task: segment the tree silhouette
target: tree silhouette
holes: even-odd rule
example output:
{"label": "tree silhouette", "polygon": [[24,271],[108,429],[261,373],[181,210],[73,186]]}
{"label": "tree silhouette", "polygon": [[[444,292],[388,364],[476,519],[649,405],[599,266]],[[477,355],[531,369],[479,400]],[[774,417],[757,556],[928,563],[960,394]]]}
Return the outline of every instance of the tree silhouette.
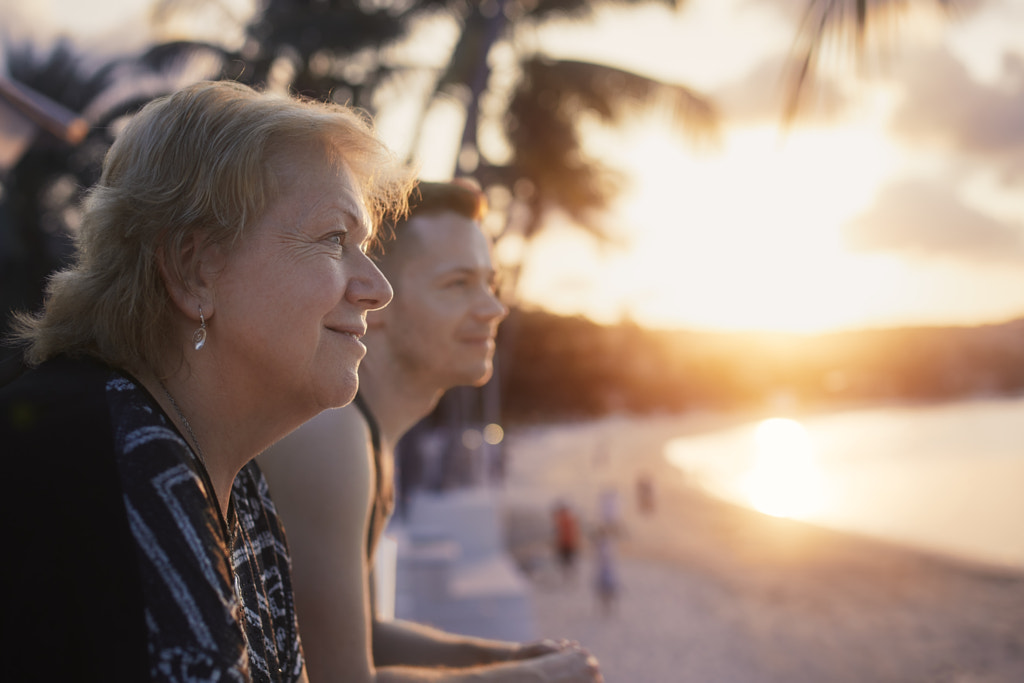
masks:
{"label": "tree silhouette", "polygon": [[191,43],[157,45],[140,55],[114,58],[94,66],[66,40],[60,40],[49,50],[38,56],[31,44],[8,45],[4,59],[9,78],[81,115],[88,125],[88,131],[79,144],[72,144],[42,130],[15,166],[2,180],[0,200],[0,229],[6,252],[0,256],[0,300],[3,316],[0,334],[8,330],[9,316],[13,309],[32,310],[41,305],[46,278],[55,270],[66,265],[73,254],[73,238],[79,222],[79,205],[83,194],[98,178],[103,158],[123,117],[129,116],[153,97],[171,92],[182,85],[215,75],[222,69],[222,54],[218,48]]}

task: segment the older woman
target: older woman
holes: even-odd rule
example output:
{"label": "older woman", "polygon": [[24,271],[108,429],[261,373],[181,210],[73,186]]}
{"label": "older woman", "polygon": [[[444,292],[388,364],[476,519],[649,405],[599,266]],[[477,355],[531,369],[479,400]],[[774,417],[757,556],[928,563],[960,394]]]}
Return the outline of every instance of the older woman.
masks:
{"label": "older woman", "polygon": [[107,154],[101,179],[86,201],[75,266],[53,277],[42,314],[20,319],[26,371],[0,391],[0,446],[4,453],[5,554],[16,569],[2,608],[8,641],[4,680],[296,681],[306,678],[293,605],[288,554],[281,526],[253,457],[323,409],[347,404],[355,395],[366,312],[388,304],[391,287],[364,253],[382,214],[402,209],[413,178],[384,148],[363,118],[347,108],[258,93],[240,84],[206,81],[150,104],[134,117]]}

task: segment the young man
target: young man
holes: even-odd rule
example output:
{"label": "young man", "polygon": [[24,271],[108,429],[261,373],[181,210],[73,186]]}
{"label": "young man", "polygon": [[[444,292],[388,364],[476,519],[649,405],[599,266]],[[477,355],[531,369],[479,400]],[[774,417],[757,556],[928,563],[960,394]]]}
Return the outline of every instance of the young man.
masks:
{"label": "young man", "polygon": [[374,549],[394,505],[393,448],[402,435],[433,408],[445,390],[458,385],[482,385],[491,375],[496,330],[508,311],[496,296],[489,244],[478,225],[487,207],[483,195],[473,187],[456,183],[422,183],[410,199],[410,212],[374,256],[395,291],[390,307],[368,314],[365,340],[368,351],[359,371],[360,389],[354,405],[324,412],[267,451],[260,460],[286,528],[292,552],[296,605],[310,680],[372,683],[426,681],[515,683],[521,681],[600,682],[596,661],[575,644],[544,641],[525,645],[453,635],[409,622],[376,620],[372,614],[369,580]]}

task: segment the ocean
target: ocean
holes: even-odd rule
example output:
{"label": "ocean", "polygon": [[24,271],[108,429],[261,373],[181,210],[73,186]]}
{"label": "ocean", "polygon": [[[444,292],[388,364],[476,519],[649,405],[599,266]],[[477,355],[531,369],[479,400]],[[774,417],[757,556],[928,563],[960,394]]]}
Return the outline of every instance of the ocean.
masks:
{"label": "ocean", "polygon": [[979,399],[949,403],[862,409],[808,416],[790,414],[709,433],[673,439],[666,444],[664,457],[712,495],[766,512],[998,566],[1024,569],[1024,397]]}

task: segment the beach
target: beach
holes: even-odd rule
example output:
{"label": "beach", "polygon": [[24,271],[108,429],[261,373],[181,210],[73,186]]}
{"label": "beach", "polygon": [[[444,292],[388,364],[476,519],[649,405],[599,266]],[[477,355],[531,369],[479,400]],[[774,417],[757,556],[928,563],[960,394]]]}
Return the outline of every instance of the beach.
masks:
{"label": "beach", "polygon": [[[661,457],[666,440],[736,424],[739,417],[701,414],[686,417],[612,418],[579,424],[509,429],[506,476],[502,491],[507,547],[530,579],[534,617],[538,636],[577,639],[600,659],[606,681],[620,683],[659,681],[714,681],[718,683],[890,683],[1018,683],[1024,680],[1024,572],[996,568],[762,514],[706,496]],[[551,550],[551,506],[560,499],[579,511],[587,539],[597,527],[599,492],[610,487],[619,492],[621,526],[613,544],[621,590],[610,613],[604,614],[594,592],[593,543],[585,543],[575,574],[566,578],[559,570]],[[641,473],[653,480],[656,506],[652,514],[642,513],[636,504],[635,484]]]}

